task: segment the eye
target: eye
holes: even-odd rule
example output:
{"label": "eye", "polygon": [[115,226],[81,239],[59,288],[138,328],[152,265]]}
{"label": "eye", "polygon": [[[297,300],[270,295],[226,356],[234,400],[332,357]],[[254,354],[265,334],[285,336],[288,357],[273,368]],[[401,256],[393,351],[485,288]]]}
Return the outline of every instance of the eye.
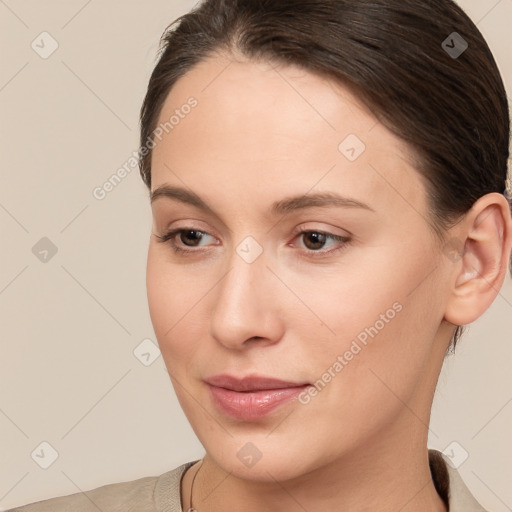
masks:
{"label": "eye", "polygon": [[[295,238],[302,238],[304,241],[306,256],[319,257],[330,255],[344,249],[350,241],[350,237],[338,235],[323,231],[317,230],[305,230],[300,227],[294,232]],[[199,252],[193,248],[201,247],[200,242],[207,237],[214,237],[203,231],[192,228],[178,228],[169,231],[162,236],[155,235],[160,243],[168,243],[176,253],[190,253]],[[328,241],[337,242],[338,246],[333,249],[327,250],[320,250],[325,246]]]}
{"label": "eye", "polygon": [[[158,238],[160,243],[168,243],[176,253],[187,253],[198,252],[193,249],[188,249],[185,247],[200,247],[199,242],[201,242],[205,236],[212,236],[207,233],[193,228],[180,228],[171,230],[162,236],[154,235]],[[177,234],[180,240],[183,246],[176,242]]]}
{"label": "eye", "polygon": [[[350,237],[346,236],[336,235],[328,232],[317,230],[304,230],[299,227],[298,229],[296,238],[302,239],[306,248],[305,252],[307,256],[320,257],[332,254],[344,249],[350,241]],[[325,250],[319,250],[324,248],[326,244],[329,240],[335,243],[330,245],[335,245],[335,249]],[[336,241],[339,245],[336,247]]]}

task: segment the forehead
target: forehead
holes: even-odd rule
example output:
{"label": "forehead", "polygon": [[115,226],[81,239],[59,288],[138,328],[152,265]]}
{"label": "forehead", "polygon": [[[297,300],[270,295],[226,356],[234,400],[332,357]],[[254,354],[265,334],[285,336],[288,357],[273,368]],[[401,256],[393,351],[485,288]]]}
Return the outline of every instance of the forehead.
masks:
{"label": "forehead", "polygon": [[[243,195],[249,201],[260,193],[271,202],[269,195],[286,193],[305,193],[309,190],[335,190],[383,203],[397,193],[397,187],[404,195],[415,195],[422,190],[419,176],[412,167],[407,146],[381,125],[375,117],[351,91],[334,81],[295,67],[274,65],[268,62],[240,61],[217,55],[197,65],[177,81],[166,99],[159,117],[159,125],[163,125],[174,117],[172,127],[163,132],[153,151],[152,166],[152,190],[165,183],[184,184],[201,183],[205,192]],[[194,108],[183,107],[192,99],[196,102]]]}
{"label": "forehead", "polygon": [[[277,137],[276,145],[280,145],[288,138],[310,141],[327,137],[334,144],[348,127],[353,133],[365,133],[378,123],[372,113],[346,88],[327,78],[296,67],[272,64],[266,61],[232,60],[227,56],[217,55],[198,64],[176,82],[166,99],[159,118],[159,124],[163,124],[185,105],[192,96],[199,102],[188,122],[173,128],[175,132],[183,132],[188,126],[198,133],[212,137],[229,133],[242,136],[249,134],[253,140],[266,135]],[[212,132],[209,126],[204,126],[204,122],[217,121],[216,130]],[[194,118],[200,118],[200,122],[194,123]]]}

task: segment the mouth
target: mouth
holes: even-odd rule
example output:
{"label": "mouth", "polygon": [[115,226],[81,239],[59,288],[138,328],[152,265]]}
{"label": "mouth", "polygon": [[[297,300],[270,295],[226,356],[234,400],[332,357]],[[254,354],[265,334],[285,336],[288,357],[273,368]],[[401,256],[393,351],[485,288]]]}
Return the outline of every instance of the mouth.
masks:
{"label": "mouth", "polygon": [[255,376],[249,376],[238,378],[228,375],[217,375],[204,380],[209,389],[212,400],[217,409],[221,412],[230,417],[246,421],[255,420],[268,415],[272,412],[297,398],[310,384],[302,382],[292,382],[274,378]]}

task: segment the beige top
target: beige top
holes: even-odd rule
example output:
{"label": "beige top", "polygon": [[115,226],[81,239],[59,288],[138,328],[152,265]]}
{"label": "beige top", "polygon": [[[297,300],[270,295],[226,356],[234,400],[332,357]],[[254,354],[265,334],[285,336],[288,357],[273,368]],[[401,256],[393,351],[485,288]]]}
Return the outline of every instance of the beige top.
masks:
{"label": "beige top", "polygon": [[[12,509],[6,512],[95,512],[101,511],[106,512],[183,512],[180,495],[181,479],[187,469],[198,461],[193,461],[184,464],[159,476],[142,478],[130,481],[105,485],[88,491],[41,501]],[[429,460],[431,472],[435,486],[438,492],[448,506],[449,512],[486,512],[472,495],[457,471],[447,463],[448,459],[440,452],[429,448]]]}

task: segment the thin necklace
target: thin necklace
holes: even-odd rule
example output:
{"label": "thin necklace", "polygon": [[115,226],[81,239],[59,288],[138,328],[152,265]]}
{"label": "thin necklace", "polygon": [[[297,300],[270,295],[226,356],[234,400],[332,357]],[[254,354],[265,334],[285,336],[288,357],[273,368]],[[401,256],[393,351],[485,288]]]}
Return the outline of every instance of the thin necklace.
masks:
{"label": "thin necklace", "polygon": [[202,466],[203,461],[202,459],[199,468],[196,472],[193,478],[191,486],[190,503],[190,507],[187,512],[196,512],[198,511],[194,508],[192,500],[193,495],[193,491],[195,480]]}

